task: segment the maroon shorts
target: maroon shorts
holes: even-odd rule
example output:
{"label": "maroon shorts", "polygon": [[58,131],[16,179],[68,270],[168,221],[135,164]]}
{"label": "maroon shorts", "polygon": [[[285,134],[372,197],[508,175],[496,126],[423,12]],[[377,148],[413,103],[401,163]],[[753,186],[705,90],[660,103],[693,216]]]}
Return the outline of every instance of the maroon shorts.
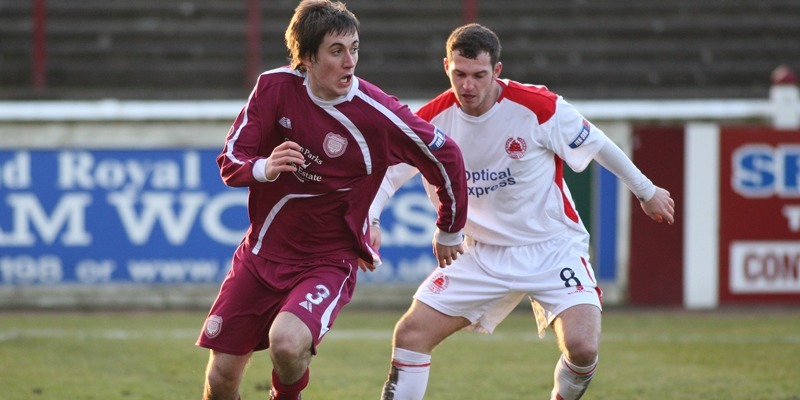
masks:
{"label": "maroon shorts", "polygon": [[287,311],[293,313],[305,323],[312,334],[313,342],[312,352],[316,355],[316,347],[331,327],[340,310],[350,301],[356,284],[357,272],[357,259],[345,260],[333,260],[323,259],[299,265],[287,265],[266,260],[239,246],[234,254],[231,268],[222,284],[220,291],[209,313],[196,345],[232,355],[243,355],[269,347],[269,330],[276,316],[281,312]]}

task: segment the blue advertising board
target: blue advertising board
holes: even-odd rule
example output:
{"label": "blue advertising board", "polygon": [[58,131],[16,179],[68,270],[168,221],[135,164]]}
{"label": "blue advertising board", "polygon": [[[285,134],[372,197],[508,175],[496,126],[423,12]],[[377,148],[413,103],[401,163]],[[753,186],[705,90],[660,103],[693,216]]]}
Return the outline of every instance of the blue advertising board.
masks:
{"label": "blue advertising board", "polygon": [[[221,182],[215,160],[218,150],[186,150],[180,149],[126,150],[66,149],[62,150],[22,150],[0,151],[0,286],[51,285],[124,283],[128,284],[184,284],[221,282],[228,270],[230,258],[248,226],[246,208],[247,188],[229,188]],[[436,264],[431,249],[435,215],[418,177],[397,193],[383,213],[383,245],[381,251],[385,264],[375,272],[361,274],[361,282],[419,283]]]}

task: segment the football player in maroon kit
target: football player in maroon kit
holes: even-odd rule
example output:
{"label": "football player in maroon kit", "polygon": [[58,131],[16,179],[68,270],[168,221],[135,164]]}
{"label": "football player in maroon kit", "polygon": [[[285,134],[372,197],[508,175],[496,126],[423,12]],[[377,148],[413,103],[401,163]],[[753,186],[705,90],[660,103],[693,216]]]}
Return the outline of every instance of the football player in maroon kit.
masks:
{"label": "football player in maroon kit", "polygon": [[459,148],[433,125],[413,114],[403,103],[354,75],[359,53],[359,21],[342,3],[325,0],[302,0],[284,34],[292,65],[263,73],[227,135],[223,151],[217,159],[224,184],[249,188],[248,209],[250,227],[233,257],[232,264],[206,320],[196,344],[210,349],[203,400],[240,399],[239,388],[246,364],[254,351],[268,349],[273,364],[270,399],[298,399],[309,380],[309,365],[320,341],[331,327],[340,310],[351,300],[359,267],[366,272],[380,263],[376,250],[369,246],[368,210],[388,167],[400,163],[413,164],[434,187],[440,201],[434,250],[441,265],[449,265],[462,250],[460,229],[465,225],[467,196],[463,161]]}

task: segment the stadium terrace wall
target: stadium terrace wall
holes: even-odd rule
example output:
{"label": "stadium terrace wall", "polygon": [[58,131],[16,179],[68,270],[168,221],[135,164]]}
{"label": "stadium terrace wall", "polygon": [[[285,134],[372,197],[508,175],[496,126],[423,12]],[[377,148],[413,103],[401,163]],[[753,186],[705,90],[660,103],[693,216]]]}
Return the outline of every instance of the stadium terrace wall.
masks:
{"label": "stadium terrace wall", "polygon": [[[246,226],[246,191],[227,188],[219,180],[215,160],[231,121],[242,105],[240,101],[177,102],[104,101],[76,102],[0,102],[0,309],[27,308],[207,308],[214,299],[232,252]],[[627,189],[611,173],[596,165],[581,177],[568,176],[580,211],[593,236],[592,260],[608,305],[628,304],[712,308],[729,304],[800,304],[800,239],[800,211],[793,203],[800,194],[800,131],[771,129],[772,107],[767,100],[680,101],[578,101],[572,102],[629,154],[648,176],[671,191],[677,202],[677,222],[671,227],[650,222],[639,210]],[[408,305],[416,284],[428,274],[434,262],[429,249],[434,215],[419,181],[397,193],[383,217],[385,266],[374,273],[362,274],[353,306],[392,307]],[[412,110],[422,104],[411,100]]]}

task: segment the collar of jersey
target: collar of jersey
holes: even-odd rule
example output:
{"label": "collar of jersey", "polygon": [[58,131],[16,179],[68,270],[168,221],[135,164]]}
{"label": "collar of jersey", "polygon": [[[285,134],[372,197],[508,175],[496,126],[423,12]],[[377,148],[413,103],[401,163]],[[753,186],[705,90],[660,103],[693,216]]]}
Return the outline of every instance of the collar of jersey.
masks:
{"label": "collar of jersey", "polygon": [[307,92],[309,96],[313,102],[321,107],[330,107],[335,106],[344,102],[348,102],[352,100],[355,96],[359,89],[359,79],[353,74],[352,83],[350,89],[347,94],[336,99],[330,100],[325,100],[318,97],[312,93],[308,84],[308,77],[306,73],[303,84],[306,88]]}

